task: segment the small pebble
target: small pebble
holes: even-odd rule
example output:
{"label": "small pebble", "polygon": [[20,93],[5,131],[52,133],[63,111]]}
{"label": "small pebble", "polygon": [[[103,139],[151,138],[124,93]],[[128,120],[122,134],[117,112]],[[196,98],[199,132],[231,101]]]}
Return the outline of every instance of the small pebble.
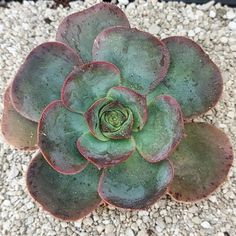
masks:
{"label": "small pebble", "polygon": [[128,236],[135,236],[133,230],[129,228],[127,230],[126,228],[125,235]]}
{"label": "small pebble", "polygon": [[118,2],[122,5],[128,5],[129,4],[129,0],[118,0]]}
{"label": "small pebble", "polygon": [[236,22],[233,21],[228,24],[230,30],[231,29],[232,31],[236,31]]}
{"label": "small pebble", "polygon": [[216,16],[216,12],[215,11],[211,10],[209,14],[209,15],[211,18],[215,18]]}
{"label": "small pebble", "polygon": [[210,226],[209,222],[205,221],[204,220],[201,224],[201,225],[204,229],[208,229],[211,228],[211,224]]}
{"label": "small pebble", "polygon": [[230,20],[234,19],[236,16],[236,15],[233,10],[231,10],[226,13],[226,18]]}

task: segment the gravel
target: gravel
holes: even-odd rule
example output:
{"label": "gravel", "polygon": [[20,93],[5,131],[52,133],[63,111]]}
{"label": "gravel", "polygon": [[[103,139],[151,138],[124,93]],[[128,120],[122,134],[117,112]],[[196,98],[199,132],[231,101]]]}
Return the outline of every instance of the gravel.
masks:
{"label": "gravel", "polygon": [[[182,204],[174,202],[168,196],[164,197],[147,211],[128,211],[102,206],[81,221],[67,223],[53,218],[34,202],[28,194],[25,185],[25,172],[32,156],[31,152],[21,152],[14,149],[5,144],[1,137],[0,144],[0,235],[50,235],[111,236],[115,235],[124,236],[134,236],[166,235],[179,236],[183,235],[196,236],[202,235],[231,236],[236,235],[236,168],[235,163],[230,172],[228,180],[221,188],[208,199],[194,204]],[[171,35],[181,35],[190,37],[201,44],[220,68],[224,79],[224,92],[220,101],[216,107],[198,119],[211,123],[225,131],[231,138],[235,151],[236,143],[235,107],[236,89],[236,10],[210,2],[202,6],[188,5],[181,3],[159,3],[155,0],[144,1],[140,0],[127,5],[126,12],[133,27],[152,32],[162,39]],[[72,2],[70,9],[60,7],[54,10],[47,7],[48,1],[26,2],[22,5],[18,3],[9,3],[9,9],[0,7],[0,69],[1,73],[0,94],[0,110],[2,110],[2,93],[11,80],[25,57],[32,48],[40,43],[54,39],[57,26],[62,19],[70,13],[87,8],[98,1],[92,0],[81,1]],[[120,5],[123,9],[127,2],[119,0]]]}

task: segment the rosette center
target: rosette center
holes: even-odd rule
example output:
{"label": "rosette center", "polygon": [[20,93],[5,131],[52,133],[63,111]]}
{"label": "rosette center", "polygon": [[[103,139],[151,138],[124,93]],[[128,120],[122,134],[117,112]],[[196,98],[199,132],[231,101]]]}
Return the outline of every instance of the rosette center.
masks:
{"label": "rosette center", "polygon": [[108,138],[115,139],[119,139],[128,138],[130,137],[133,124],[133,115],[130,109],[125,107],[120,103],[117,101],[112,101],[106,105],[101,109],[99,113],[100,121],[100,129],[103,135]]}

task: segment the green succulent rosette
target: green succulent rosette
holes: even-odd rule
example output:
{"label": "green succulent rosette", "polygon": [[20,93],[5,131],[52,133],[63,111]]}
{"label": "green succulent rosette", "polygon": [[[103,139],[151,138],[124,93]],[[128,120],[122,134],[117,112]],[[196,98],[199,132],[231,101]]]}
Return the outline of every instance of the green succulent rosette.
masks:
{"label": "green succulent rosette", "polygon": [[56,41],[42,44],[32,50],[4,94],[4,110],[2,120],[2,133],[7,141],[19,149],[40,149],[29,165],[27,173],[27,186],[32,197],[54,216],[64,220],[77,220],[88,214],[104,202],[121,208],[136,209],[146,209],[166,193],[170,194],[177,201],[190,202],[203,199],[215,190],[226,178],[233,160],[232,146],[224,133],[211,125],[204,123],[189,122],[192,118],[205,112],[214,106],[219,99],[222,92],[222,78],[219,70],[206,53],[194,42],[188,38],[176,36],[160,40],[151,34],[131,28],[125,15],[117,6],[106,3],[100,3],[86,10],[70,15],[63,20],[57,31]]}

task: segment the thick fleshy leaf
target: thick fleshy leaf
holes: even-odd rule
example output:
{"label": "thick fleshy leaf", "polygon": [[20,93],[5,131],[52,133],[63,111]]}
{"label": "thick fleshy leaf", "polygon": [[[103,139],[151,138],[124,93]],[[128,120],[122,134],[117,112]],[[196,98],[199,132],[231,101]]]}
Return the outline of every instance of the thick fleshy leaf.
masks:
{"label": "thick fleshy leaf", "polygon": [[106,141],[109,139],[103,135],[100,129],[100,119],[99,112],[102,108],[103,107],[108,104],[111,100],[107,98],[103,98],[98,100],[84,113],[84,116],[87,122],[90,132],[98,139],[102,141]]}
{"label": "thick fleshy leaf", "polygon": [[78,152],[76,145],[77,140],[83,133],[88,131],[86,123],[83,116],[79,114],[71,112],[64,107],[61,101],[57,100],[49,104],[43,112],[39,123],[38,132],[38,145],[40,148],[42,153],[50,165],[57,171],[64,174],[71,174],[78,173],[86,167],[87,163],[86,159]]}
{"label": "thick fleshy leaf", "polygon": [[169,161],[165,160],[157,163],[151,163],[147,162],[142,158],[138,152],[134,152],[134,153],[129,159],[122,163],[113,167],[106,169],[103,173],[100,179],[99,186],[99,193],[102,199],[106,202],[110,204],[114,205],[118,207],[132,209],[143,209],[148,207],[153,204],[165,193],[167,188],[173,177],[173,170],[171,165]]}
{"label": "thick fleshy leaf", "polygon": [[211,125],[204,123],[189,123],[185,125],[185,130],[186,136],[179,145],[173,154],[170,158],[171,161],[175,170],[175,175],[172,183],[169,188],[169,192],[176,200],[185,202],[201,200],[206,197],[218,188],[226,179],[228,173],[233,161],[233,154],[232,147],[226,135],[222,131]]}
{"label": "thick fleshy leaf", "polygon": [[99,33],[104,29],[108,27],[121,25],[122,26],[129,27],[129,23],[127,18],[120,8],[113,4],[105,3],[99,3],[83,11],[72,14],[68,16],[63,20],[58,29],[56,38],[57,40],[65,43],[78,52],[81,56],[85,63],[92,60],[92,49],[94,40]]}
{"label": "thick fleshy leaf", "polygon": [[222,92],[222,78],[218,68],[200,46],[193,41],[184,37],[176,36],[164,39],[163,41],[169,49],[170,55],[170,66],[166,77],[152,93],[148,95],[148,101],[151,101],[153,97],[162,94],[173,96],[180,104],[185,118],[190,118],[205,112],[214,106],[219,99]]}
{"label": "thick fleshy leaf", "polygon": [[111,63],[103,62],[92,62],[82,66],[78,69],[72,72],[68,77],[63,86],[62,91],[62,100],[65,106],[71,110],[77,112],[84,112],[97,100],[101,98],[106,96],[107,93],[110,88],[119,84],[120,82],[120,73],[118,68]]}
{"label": "thick fleshy leaf", "polygon": [[133,29],[122,27],[114,27],[103,30],[95,40],[93,48],[93,59],[99,61],[101,60],[110,62],[114,64],[121,70],[122,82],[121,84],[142,94],[147,94],[151,89],[152,91],[164,77],[166,75],[169,64],[169,54],[165,44],[151,34],[140,31],[134,28]]}
{"label": "thick fleshy leaf", "polygon": [[63,83],[69,73],[73,70],[74,66],[79,66],[81,63],[81,59],[70,48],[63,44],[58,42],[47,42],[49,43],[44,43],[33,49],[27,57],[24,63],[20,68],[12,84],[11,95],[13,105],[20,114],[33,121],[38,122],[42,111],[48,104],[54,100],[60,99],[60,94]]}
{"label": "thick fleshy leaf", "polygon": [[36,143],[37,131],[37,123],[34,122],[29,120],[22,116],[16,111],[12,105],[10,98],[10,85],[6,90],[4,96],[4,106],[2,119],[1,123],[1,127],[2,133],[7,142],[17,148],[22,149],[36,149],[37,147]]}
{"label": "thick fleshy leaf", "polygon": [[90,164],[80,173],[72,175],[64,175],[57,172],[49,166],[40,153],[38,153],[31,162],[27,172],[27,186],[31,195],[43,208],[45,210],[49,212],[56,217],[68,221],[77,220],[84,217],[95,209],[101,204],[101,200],[97,192],[98,184],[100,173],[97,168]]}
{"label": "thick fleshy leaf", "polygon": [[88,133],[83,135],[78,139],[77,145],[78,149],[83,156],[91,162],[95,164],[98,168],[101,168],[111,166],[121,162],[127,159],[134,152],[135,148],[135,143],[133,139],[126,139],[114,140],[102,141],[96,138],[92,135]]}
{"label": "thick fleshy leaf", "polygon": [[128,108],[124,106],[118,101],[112,101],[101,109],[99,114],[100,120],[100,129],[103,135],[108,138],[111,139],[119,139],[130,138],[132,133],[133,121],[133,116],[132,111]]}
{"label": "thick fleshy leaf", "polygon": [[132,111],[134,118],[133,131],[138,131],[142,129],[147,120],[147,112],[146,97],[132,90],[122,86],[118,86],[110,89],[107,96],[112,99],[118,101],[125,106],[126,106]]}
{"label": "thick fleshy leaf", "polygon": [[180,141],[182,137],[183,133],[183,123],[181,110],[179,105],[173,97],[163,95],[155,98],[148,106],[148,120],[144,127],[140,132],[134,133],[134,137],[137,145],[137,148],[140,153],[147,161],[152,162],[157,162],[166,158],[167,158]]}

